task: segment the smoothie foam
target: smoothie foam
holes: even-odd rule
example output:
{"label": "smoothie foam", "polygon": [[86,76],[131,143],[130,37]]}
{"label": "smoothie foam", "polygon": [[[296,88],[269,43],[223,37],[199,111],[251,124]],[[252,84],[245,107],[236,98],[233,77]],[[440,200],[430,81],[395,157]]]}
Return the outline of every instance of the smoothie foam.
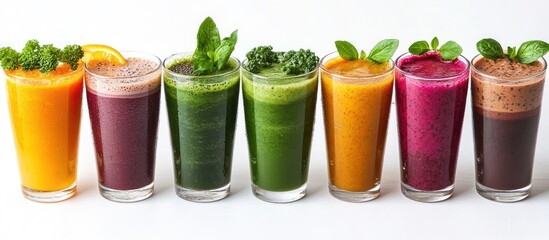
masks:
{"label": "smoothie foam", "polygon": [[136,57],[131,57],[126,59],[127,64],[123,66],[118,66],[103,62],[92,63],[87,65],[87,69],[93,73],[88,75],[86,79],[86,84],[92,91],[101,95],[118,96],[123,97],[133,95],[146,95],[151,91],[159,89],[161,85],[158,74],[152,74],[154,70],[159,68],[159,64],[148,60]]}

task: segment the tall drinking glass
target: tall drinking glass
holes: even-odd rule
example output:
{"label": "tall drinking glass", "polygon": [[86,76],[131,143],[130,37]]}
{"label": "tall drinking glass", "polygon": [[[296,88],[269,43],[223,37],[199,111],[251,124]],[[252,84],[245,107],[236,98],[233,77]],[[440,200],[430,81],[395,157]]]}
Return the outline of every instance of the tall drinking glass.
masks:
{"label": "tall drinking glass", "polygon": [[543,58],[530,64],[524,64],[505,59],[490,60],[478,55],[473,60],[473,65],[471,75],[472,82],[471,87],[472,94],[475,146],[476,188],[479,194],[488,199],[501,202],[515,202],[528,197],[530,190],[536,143],[547,63]]}
{"label": "tall drinking glass", "polygon": [[344,201],[359,202],[371,200],[377,197],[380,191],[380,183],[390,107],[393,89],[394,69],[394,63],[391,61],[385,64],[373,64],[365,60],[358,60],[348,61],[341,58],[337,52],[326,55],[321,61],[321,80],[325,128],[328,158],[329,180],[329,190],[333,196]]}
{"label": "tall drinking glass", "polygon": [[192,69],[192,52],[175,54],[164,60],[164,87],[171,134],[176,190],[177,195],[186,200],[198,202],[209,202],[219,200],[228,196],[230,192],[231,171],[240,81],[240,61],[235,58],[230,58],[224,68],[213,74],[196,76],[186,70]]}
{"label": "tall drinking glass", "polygon": [[404,195],[413,200],[424,202],[435,202],[445,200],[453,194],[456,166],[460,139],[465,107],[469,77],[469,61],[461,56],[453,61],[443,61],[437,52],[429,52],[419,56],[404,54],[397,59],[395,76],[396,80],[396,96],[401,165],[401,189]]}
{"label": "tall drinking glass", "polygon": [[8,100],[15,145],[18,158],[21,179],[22,191],[26,198],[38,202],[55,202],[67,199],[74,195],[76,191],[77,159],[80,127],[82,95],[83,87],[83,66],[81,62],[77,70],[71,70],[68,64],[61,65],[55,71],[47,73],[40,73],[38,69],[33,71],[15,70],[5,70],[8,95]]}
{"label": "tall drinking glass", "polygon": [[100,192],[102,196],[112,201],[123,202],[133,202],[143,200],[151,196],[153,192],[159,110],[161,78],[161,62],[159,58],[150,54],[135,52],[122,52],[127,64],[123,66],[117,66],[103,62],[87,64],[85,78],[88,106],[95,148]]}
{"label": "tall drinking glass", "polygon": [[290,202],[300,199],[305,195],[315,111],[318,80],[318,67],[310,72],[295,76],[261,75],[250,72],[246,69],[247,60],[243,62],[243,91],[247,140],[249,149],[253,194],[260,199],[271,202]]}

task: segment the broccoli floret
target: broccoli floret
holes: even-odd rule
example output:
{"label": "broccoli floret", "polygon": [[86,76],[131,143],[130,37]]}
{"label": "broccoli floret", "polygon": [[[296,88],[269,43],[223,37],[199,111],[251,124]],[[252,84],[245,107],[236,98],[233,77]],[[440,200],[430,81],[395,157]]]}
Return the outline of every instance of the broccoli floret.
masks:
{"label": "broccoli floret", "polygon": [[72,70],[76,70],[78,66],[79,61],[84,55],[82,48],[78,45],[68,45],[62,50],[55,47],[51,44],[41,46],[37,40],[29,40],[23,49],[20,53],[9,47],[0,48],[0,58],[2,69],[12,70],[21,69],[26,71],[30,71],[38,69],[43,73],[44,73],[56,70],[60,62],[66,63],[70,64]]}
{"label": "broccoli floret", "polygon": [[60,54],[59,61],[67,63],[71,65],[71,70],[76,70],[78,67],[79,60],[84,56],[84,53],[81,47],[82,46],[76,45],[66,45]]}
{"label": "broccoli floret", "polygon": [[311,71],[317,67],[319,59],[315,54],[315,53],[309,50],[300,49],[299,51],[289,51],[283,55],[282,60],[283,65],[282,70],[288,75],[297,75],[306,73]]}
{"label": "broccoli floret", "polygon": [[298,51],[278,52],[274,52],[272,46],[260,46],[255,48],[254,48],[246,54],[248,61],[246,67],[248,71],[256,73],[263,69],[272,67],[277,64],[281,64],[281,70],[288,75],[298,75],[312,71],[318,64],[319,59],[313,51],[301,49]]}
{"label": "broccoli floret", "polygon": [[280,53],[274,52],[272,46],[260,46],[254,48],[246,54],[247,60],[248,58],[247,70],[254,73],[260,72],[259,71],[264,68],[268,68],[280,62],[280,58],[279,57]]}
{"label": "broccoli floret", "polygon": [[40,68],[40,45],[38,41],[36,40],[29,40],[25,45],[25,47],[21,50],[23,51],[19,54],[19,58],[18,61],[20,64],[23,70],[32,70]]}
{"label": "broccoli floret", "polygon": [[56,69],[59,64],[59,59],[58,61],[61,51],[57,48],[56,48],[51,44],[46,44],[48,45],[44,45],[40,48],[39,57],[40,55],[39,62],[40,68],[40,72],[44,73],[52,71]]}
{"label": "broccoli floret", "polygon": [[0,48],[0,58],[1,66],[3,69],[10,70],[15,70],[18,68],[19,64],[18,65],[19,54],[18,52],[10,47],[2,47],[4,48]]}

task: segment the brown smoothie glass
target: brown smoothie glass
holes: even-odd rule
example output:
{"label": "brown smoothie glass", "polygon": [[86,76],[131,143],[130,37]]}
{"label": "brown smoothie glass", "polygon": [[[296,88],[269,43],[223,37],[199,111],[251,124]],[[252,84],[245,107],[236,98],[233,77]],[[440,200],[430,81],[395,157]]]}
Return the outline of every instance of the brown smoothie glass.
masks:
{"label": "brown smoothie glass", "polygon": [[533,166],[543,90],[547,66],[546,60],[542,58],[530,64],[524,64],[504,58],[493,60],[478,55],[472,60],[471,77],[471,84],[475,150],[476,180],[477,192],[482,196],[493,201],[504,202],[517,202],[529,196],[530,192]]}

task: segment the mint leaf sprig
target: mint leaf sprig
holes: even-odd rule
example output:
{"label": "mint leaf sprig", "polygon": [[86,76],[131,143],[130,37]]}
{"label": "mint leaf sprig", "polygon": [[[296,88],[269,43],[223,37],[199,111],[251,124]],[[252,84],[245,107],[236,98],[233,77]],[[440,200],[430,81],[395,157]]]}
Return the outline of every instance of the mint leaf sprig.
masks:
{"label": "mint leaf sprig", "polygon": [[2,68],[6,70],[16,70],[20,68],[25,71],[30,71],[40,69],[40,72],[45,73],[56,70],[60,63],[68,63],[71,67],[72,70],[76,70],[78,67],[79,60],[83,57],[84,53],[79,45],[68,45],[62,50],[53,46],[52,44],[40,45],[37,40],[28,40],[25,46],[20,53],[10,47],[6,47],[0,48],[0,60]]}
{"label": "mint leaf sprig", "polygon": [[380,64],[387,63],[391,58],[394,54],[397,49],[399,44],[399,40],[395,39],[386,39],[377,43],[367,56],[366,51],[362,50],[359,55],[357,48],[354,45],[347,41],[341,40],[335,41],[336,48],[340,57],[346,60],[357,60],[359,59],[368,61],[375,64]]}
{"label": "mint leaf sprig", "polygon": [[431,45],[425,40],[414,42],[408,49],[411,54],[416,55],[421,55],[426,53],[430,51],[435,51],[439,53],[444,61],[451,61],[455,60],[459,56],[460,56],[463,51],[462,47],[454,41],[448,41],[438,48],[439,42],[438,38],[434,37],[431,41]]}
{"label": "mint leaf sprig", "polygon": [[525,64],[529,64],[537,60],[545,55],[549,52],[549,44],[543,41],[539,40],[533,40],[522,43],[517,51],[516,47],[507,47],[507,53],[504,53],[503,49],[500,43],[495,40],[490,38],[479,40],[476,45],[477,49],[481,55],[485,58],[494,60],[502,58],[507,58],[512,61],[516,61]]}
{"label": "mint leaf sprig", "polygon": [[235,48],[237,41],[237,34],[238,30],[233,31],[230,36],[221,40],[217,26],[211,17],[207,17],[200,25],[197,35],[197,46],[193,54],[194,69],[193,72],[194,75],[206,75],[222,69],[226,64]]}

